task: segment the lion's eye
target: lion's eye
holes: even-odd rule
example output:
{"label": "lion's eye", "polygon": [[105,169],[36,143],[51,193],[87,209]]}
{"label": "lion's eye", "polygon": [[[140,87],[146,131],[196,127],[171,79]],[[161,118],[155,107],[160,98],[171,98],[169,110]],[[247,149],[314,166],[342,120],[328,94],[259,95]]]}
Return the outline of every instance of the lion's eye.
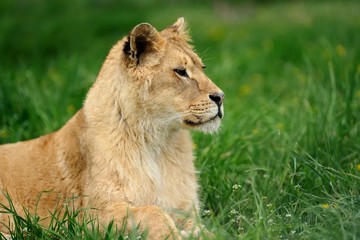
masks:
{"label": "lion's eye", "polygon": [[174,72],[180,76],[185,77],[189,77],[189,76],[186,71],[186,70],[181,68],[178,68],[174,69]]}

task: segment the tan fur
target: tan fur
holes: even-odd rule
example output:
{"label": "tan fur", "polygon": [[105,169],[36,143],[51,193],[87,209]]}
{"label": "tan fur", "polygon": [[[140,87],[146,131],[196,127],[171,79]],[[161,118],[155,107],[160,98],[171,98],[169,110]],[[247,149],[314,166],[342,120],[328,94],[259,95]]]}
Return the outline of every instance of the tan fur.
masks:
{"label": "tan fur", "polygon": [[[104,225],[113,219],[119,226],[128,212],[130,225],[136,226],[139,222],[145,228],[149,228],[149,239],[163,239],[173,233],[172,237],[176,237],[180,231],[191,231],[194,226],[195,212],[199,209],[198,186],[193,162],[192,141],[188,130],[193,129],[211,133],[218,129],[223,112],[222,101],[223,95],[221,91],[202,71],[203,64],[187,42],[191,39],[186,30],[184,21],[181,17],[175,24],[160,32],[149,24],[140,24],[133,29],[129,36],[123,38],[110,51],[95,82],[87,95],[83,108],[58,131],[33,140],[0,146],[0,189],[8,192],[19,213],[23,215],[22,206],[26,207],[33,213],[37,204],[37,213],[43,217],[47,217],[48,213],[64,203],[63,199],[75,196],[81,196],[75,203],[76,207],[95,208],[99,210],[94,212]],[[0,221],[8,223],[8,215],[0,214]],[[215,94],[220,101],[218,105],[208,96]],[[181,72],[175,69],[186,69],[187,76],[181,76]],[[189,218],[182,217],[179,211],[188,214]],[[6,201],[1,194],[0,201],[6,205]],[[48,191],[42,194],[39,201],[39,192]],[[7,231],[0,225],[0,231]]]}

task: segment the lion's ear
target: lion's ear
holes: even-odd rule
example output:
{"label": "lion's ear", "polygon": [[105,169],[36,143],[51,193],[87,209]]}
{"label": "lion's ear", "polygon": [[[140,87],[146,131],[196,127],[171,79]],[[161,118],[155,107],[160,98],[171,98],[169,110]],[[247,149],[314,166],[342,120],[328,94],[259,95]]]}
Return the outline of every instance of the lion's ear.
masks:
{"label": "lion's ear", "polygon": [[159,41],[159,34],[157,30],[151,25],[147,23],[143,23],[138,25],[132,30],[124,47],[124,52],[134,61],[139,65],[141,57],[157,49],[156,45]]}
{"label": "lion's ear", "polygon": [[174,24],[164,30],[167,31],[173,34],[175,34],[179,36],[185,40],[186,41],[191,41],[191,39],[189,33],[188,33],[189,31],[187,27],[187,25],[185,21],[184,17],[181,17],[177,19],[177,20]]}

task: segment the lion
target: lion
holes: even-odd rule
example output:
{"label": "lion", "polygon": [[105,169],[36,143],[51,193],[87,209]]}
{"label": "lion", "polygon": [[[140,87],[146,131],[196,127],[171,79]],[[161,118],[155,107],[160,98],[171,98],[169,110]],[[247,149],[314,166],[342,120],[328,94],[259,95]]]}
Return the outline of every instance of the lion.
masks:
{"label": "lion", "polygon": [[[23,207],[45,219],[51,211],[63,203],[68,198],[77,197],[76,207],[96,209],[95,214],[100,223],[106,226],[111,220],[120,227],[126,217],[130,227],[140,224],[142,230],[148,230],[148,239],[174,239],[190,233],[196,229],[196,216],[200,206],[198,194],[199,188],[194,164],[193,147],[190,130],[212,133],[217,132],[224,114],[223,104],[224,94],[206,75],[203,70],[205,66],[193,49],[184,18],[179,18],[174,24],[161,31],[157,31],[153,26],[147,23],[142,23],[134,27],[132,31],[113,46],[105,60],[96,80],[88,92],[82,108],[59,131],[30,140],[0,146],[0,189],[8,194],[19,214],[24,215]],[[8,215],[0,213],[0,222],[6,224],[12,223]],[[6,204],[6,198],[1,194],[0,203]],[[1,224],[0,231],[5,233],[9,230]]]}

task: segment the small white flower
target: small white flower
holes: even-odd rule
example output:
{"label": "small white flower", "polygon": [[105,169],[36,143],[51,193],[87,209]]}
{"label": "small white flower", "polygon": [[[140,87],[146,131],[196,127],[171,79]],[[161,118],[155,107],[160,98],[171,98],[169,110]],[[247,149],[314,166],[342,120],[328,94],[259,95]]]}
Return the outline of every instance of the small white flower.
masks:
{"label": "small white flower", "polygon": [[292,215],[288,213],[284,216],[287,218],[291,218],[292,216]]}
{"label": "small white flower", "polygon": [[239,227],[238,230],[239,233],[244,232],[244,228],[243,227]]}
{"label": "small white flower", "polygon": [[232,187],[233,191],[236,191],[242,187],[242,186],[238,184],[234,184]]}
{"label": "small white flower", "polygon": [[235,215],[238,214],[238,211],[234,209],[232,209],[229,214],[231,215]]}
{"label": "small white flower", "polygon": [[202,215],[205,216],[210,216],[211,215],[211,211],[209,210],[204,210]]}

